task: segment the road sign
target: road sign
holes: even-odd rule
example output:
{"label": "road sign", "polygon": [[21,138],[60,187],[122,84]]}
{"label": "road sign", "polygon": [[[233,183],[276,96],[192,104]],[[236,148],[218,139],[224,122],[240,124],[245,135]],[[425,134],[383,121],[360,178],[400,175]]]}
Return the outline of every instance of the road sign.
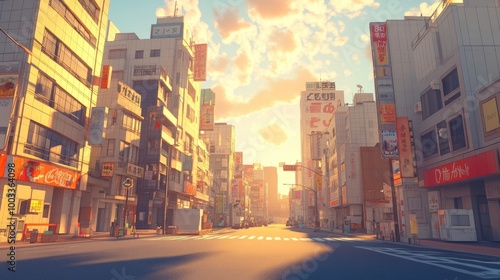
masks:
{"label": "road sign", "polygon": [[122,182],[122,186],[126,188],[130,188],[133,187],[133,179],[129,178],[127,178]]}
{"label": "road sign", "polygon": [[297,171],[297,165],[283,165],[283,171]]}

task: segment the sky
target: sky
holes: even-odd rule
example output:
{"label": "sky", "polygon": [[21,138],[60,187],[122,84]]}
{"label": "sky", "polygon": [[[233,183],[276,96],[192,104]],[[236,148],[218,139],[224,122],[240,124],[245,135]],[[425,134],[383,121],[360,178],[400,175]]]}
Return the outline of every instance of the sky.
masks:
{"label": "sky", "polygon": [[[202,88],[211,88],[216,94],[215,121],[235,125],[236,141],[236,151],[242,151],[244,164],[260,163],[265,166],[278,166],[280,162],[292,164],[300,160],[300,93],[305,89],[305,82],[324,81],[335,81],[337,90],[344,90],[346,103],[350,103],[355,92],[361,90],[366,93],[374,93],[374,84],[370,46],[369,23],[401,19],[405,16],[430,16],[441,0],[415,1],[385,0],[146,0],[110,0],[109,18],[121,32],[137,34],[140,39],[149,39],[151,25],[156,23],[156,18],[175,15],[183,15],[192,32],[196,44],[208,43],[207,80],[202,83]],[[284,172],[278,167],[278,186],[280,193],[287,194],[289,187],[282,184],[294,183],[294,172]]]}

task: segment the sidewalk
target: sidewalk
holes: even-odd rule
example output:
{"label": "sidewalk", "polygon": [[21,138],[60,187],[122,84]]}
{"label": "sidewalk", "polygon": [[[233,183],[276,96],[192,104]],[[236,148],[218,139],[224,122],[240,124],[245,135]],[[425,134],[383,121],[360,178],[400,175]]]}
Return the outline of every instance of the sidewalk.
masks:
{"label": "sidewalk", "polygon": [[[436,239],[421,239],[417,241],[417,245],[410,244],[407,242],[400,242],[400,243],[409,245],[414,246],[423,246],[432,248],[445,250],[478,254],[486,255],[491,256],[500,257],[500,242],[476,241],[478,242],[452,242],[444,241]],[[373,235],[364,233],[342,233],[339,229],[332,232],[334,233],[344,235],[369,239],[375,240],[377,236]],[[383,242],[392,242],[394,241],[386,240]]]}
{"label": "sidewalk", "polygon": [[[100,240],[117,240],[117,237],[110,236],[110,232],[93,232],[91,237],[83,237],[75,236],[71,234],[62,234],[57,236],[57,240],[54,242],[49,242],[41,243],[43,242],[30,243],[30,241],[21,241],[17,240],[15,244],[9,244],[6,242],[0,242],[0,249],[9,248],[10,246],[14,246],[17,248],[29,246],[37,246],[58,245],[66,243],[78,243],[95,241]],[[128,235],[124,237],[120,237],[119,239],[130,239],[145,238],[157,236],[163,236],[163,234],[157,235],[155,229],[151,230],[137,230],[137,236]],[[215,228],[212,232],[220,232],[225,230],[229,230],[231,228]]]}

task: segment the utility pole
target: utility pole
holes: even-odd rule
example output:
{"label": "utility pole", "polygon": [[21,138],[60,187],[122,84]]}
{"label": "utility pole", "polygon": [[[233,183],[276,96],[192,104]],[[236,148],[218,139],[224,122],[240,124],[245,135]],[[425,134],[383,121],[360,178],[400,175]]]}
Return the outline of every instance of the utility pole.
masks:
{"label": "utility pole", "polygon": [[397,204],[396,192],[394,183],[393,172],[393,159],[389,159],[389,164],[390,178],[390,183],[392,199],[393,213],[394,224],[395,230],[394,228],[395,237],[395,241],[400,242],[399,220],[399,218]]}

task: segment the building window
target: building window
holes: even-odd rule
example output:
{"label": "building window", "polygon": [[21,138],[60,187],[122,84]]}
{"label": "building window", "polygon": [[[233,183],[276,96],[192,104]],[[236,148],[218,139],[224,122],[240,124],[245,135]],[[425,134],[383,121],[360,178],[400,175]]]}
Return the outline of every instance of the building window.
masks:
{"label": "building window", "polygon": [[142,59],[144,55],[144,51],[142,50],[137,50],[139,51],[135,51],[135,59]]}
{"label": "building window", "polygon": [[120,161],[126,163],[131,162],[129,163],[137,164],[138,160],[138,147],[129,143],[122,141],[120,143],[120,150],[119,155]]}
{"label": "building window", "polygon": [[446,96],[452,92],[456,89],[459,88],[459,80],[457,70],[456,68],[453,70],[446,76],[442,79],[443,89],[443,95]]}
{"label": "building window", "polygon": [[443,107],[440,91],[438,90],[434,90],[430,89],[425,93],[421,96],[422,112],[422,118],[425,119],[435,113]]}
{"label": "building window", "polygon": [[450,133],[453,150],[454,151],[466,147],[466,139],[464,130],[462,114],[450,120],[449,123]]}
{"label": "building window", "polygon": [[42,126],[32,121],[30,123],[27,142],[23,151],[26,153],[48,161],[55,162],[74,167],[78,167],[78,162],[79,150],[77,142],[73,141],[66,137],[48,128]]}
{"label": "building window", "polygon": [[456,197],[452,200],[454,200],[454,209],[463,209],[463,204],[462,197]]}
{"label": "building window", "polygon": [[150,57],[160,57],[160,49],[152,49],[154,50],[150,50]]}
{"label": "building window", "polygon": [[55,36],[47,30],[45,30],[42,46],[43,53],[45,53],[55,61],[62,66],[76,78],[90,88],[92,84],[92,72],[91,68],[86,65],[83,61]]}
{"label": "building window", "polygon": [[438,148],[436,140],[436,131],[433,129],[421,137],[423,152],[422,150],[424,158],[427,158],[432,156],[438,153]]}
{"label": "building window", "polygon": [[449,139],[447,131],[448,131],[447,125],[446,121],[443,121],[437,124],[437,131],[440,155],[444,155],[450,152]]}
{"label": "building window", "polygon": [[112,156],[114,155],[115,143],[115,139],[108,139],[107,142],[107,146],[106,155],[108,156]]}
{"label": "building window", "polygon": [[43,72],[39,72],[39,73],[35,90],[35,95],[36,99],[44,103],[60,112],[67,117],[74,121],[83,126],[85,117],[86,107],[84,106],[73,97],[69,93],[65,91],[45,74]]}
{"label": "building window", "polygon": [[62,0],[51,0],[50,5],[69,23],[85,40],[95,47],[96,45],[96,38],[84,25],[76,16],[66,5]]}
{"label": "building window", "polygon": [[126,55],[127,49],[110,49],[108,55],[108,59],[125,59],[126,57]]}
{"label": "building window", "polygon": [[124,112],[122,128],[133,132],[138,134],[140,133],[141,121],[138,119],[132,116],[125,113]]}
{"label": "building window", "polygon": [[136,65],[138,66],[134,66],[134,76],[143,76],[152,75],[156,75],[157,71],[156,70],[156,65]]}
{"label": "building window", "polygon": [[79,0],[80,3],[83,7],[96,23],[98,22],[100,10],[99,7],[94,0]]}
{"label": "building window", "polygon": [[49,216],[50,205],[48,204],[44,204],[43,211],[43,213],[42,217],[44,218],[48,218]]}
{"label": "building window", "polygon": [[160,140],[158,139],[149,139],[148,142],[148,154],[151,155],[155,155],[159,154],[159,146]]}

